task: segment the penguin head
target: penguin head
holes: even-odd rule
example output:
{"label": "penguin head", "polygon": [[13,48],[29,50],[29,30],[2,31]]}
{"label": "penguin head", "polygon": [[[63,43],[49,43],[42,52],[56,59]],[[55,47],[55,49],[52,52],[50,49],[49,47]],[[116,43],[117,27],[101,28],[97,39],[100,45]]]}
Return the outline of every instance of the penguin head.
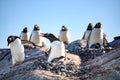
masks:
{"label": "penguin head", "polygon": [[93,24],[91,23],[90,22],[87,28],[87,30],[92,30],[93,28]]}
{"label": "penguin head", "polygon": [[99,21],[95,26],[95,28],[102,28],[102,25]]}
{"label": "penguin head", "polygon": [[57,39],[56,36],[51,33],[40,33],[40,36],[48,38],[50,41],[50,42],[57,41],[55,40],[59,41],[58,37]]}
{"label": "penguin head", "polygon": [[9,44],[13,42],[18,38],[20,37],[16,36],[11,35],[11,37],[10,35],[7,39],[8,45],[9,47]]}
{"label": "penguin head", "polygon": [[34,26],[34,30],[40,30],[39,26],[36,24]]}
{"label": "penguin head", "polygon": [[68,30],[66,26],[64,25],[63,24],[61,31],[67,31]]}
{"label": "penguin head", "polygon": [[28,32],[28,28],[26,27],[25,27],[22,32],[25,33],[27,33]]}

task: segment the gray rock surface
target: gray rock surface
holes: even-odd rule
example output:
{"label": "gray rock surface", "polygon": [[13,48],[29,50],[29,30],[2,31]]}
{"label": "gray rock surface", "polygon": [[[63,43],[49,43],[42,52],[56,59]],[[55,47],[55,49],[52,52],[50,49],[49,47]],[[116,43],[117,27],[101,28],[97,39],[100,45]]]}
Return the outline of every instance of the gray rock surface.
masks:
{"label": "gray rock surface", "polygon": [[[88,50],[85,48],[85,43],[80,40],[78,40],[68,45],[68,51],[66,55],[67,57],[67,61],[63,63],[64,62],[48,63],[47,61],[47,57],[48,53],[46,51],[49,49],[45,48],[26,48],[25,50],[26,58],[23,64],[17,64],[17,66],[13,67],[12,68],[11,53],[9,49],[0,49],[0,80],[62,80],[60,79],[67,80],[120,80],[120,44],[119,46],[117,40],[113,41],[115,46],[116,45],[118,46],[112,50],[110,48],[110,50],[106,52],[107,51],[100,49],[96,49]],[[82,47],[80,46],[83,45]]]}
{"label": "gray rock surface", "polygon": [[92,69],[90,73],[89,72],[89,76],[92,78],[89,80],[120,80],[120,48],[116,49],[107,53],[92,60],[87,62],[84,66],[91,67],[92,67]]}
{"label": "gray rock surface", "polygon": [[119,48],[120,46],[120,36],[114,37],[114,40],[108,44],[110,45],[110,46],[114,48]]}
{"label": "gray rock surface", "polygon": [[81,61],[79,57],[76,55],[72,55],[74,54],[67,53],[67,59],[64,63],[60,62],[54,63],[48,63],[47,60],[47,52],[43,51],[45,50],[42,50],[46,48],[39,49],[41,48],[35,48],[31,49],[27,49],[25,50],[26,58],[23,64],[17,64],[17,66],[13,67],[12,64],[11,58],[11,54],[9,49],[1,49],[0,52],[1,59],[0,64],[0,80],[38,80],[40,79],[45,80],[58,79],[56,80],[61,79],[71,79],[67,77],[67,76],[73,75],[75,71],[81,62],[79,61]]}

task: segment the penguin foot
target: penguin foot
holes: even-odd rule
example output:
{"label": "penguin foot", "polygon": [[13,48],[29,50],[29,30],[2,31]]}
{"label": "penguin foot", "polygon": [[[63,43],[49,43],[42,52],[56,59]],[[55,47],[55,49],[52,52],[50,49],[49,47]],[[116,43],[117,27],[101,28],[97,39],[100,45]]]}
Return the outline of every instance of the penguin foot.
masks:
{"label": "penguin foot", "polygon": [[15,65],[17,64],[12,64],[13,67],[17,66]]}
{"label": "penguin foot", "polygon": [[22,64],[23,62],[24,61],[20,61],[19,64]]}

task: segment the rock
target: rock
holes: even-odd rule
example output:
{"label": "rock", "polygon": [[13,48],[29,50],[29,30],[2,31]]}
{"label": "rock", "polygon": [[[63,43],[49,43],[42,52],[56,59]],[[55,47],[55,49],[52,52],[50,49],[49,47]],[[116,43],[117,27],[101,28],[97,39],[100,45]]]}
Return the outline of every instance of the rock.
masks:
{"label": "rock", "polygon": [[87,45],[87,44],[86,40],[77,40],[72,42],[68,45],[67,49],[71,52],[76,50],[79,49],[85,48]]}
{"label": "rock", "polygon": [[81,64],[81,58],[77,55],[75,55],[70,53],[66,53],[66,58],[67,58],[65,62],[64,63],[66,64],[71,62],[75,64],[77,66]]}
{"label": "rock", "polygon": [[[33,80],[42,79],[70,79],[65,76],[72,76],[76,70],[80,63],[80,59],[79,56],[73,55],[75,54],[71,54],[69,53],[67,57],[68,58],[69,58],[65,63],[61,62],[51,63],[47,62],[47,59],[46,54],[47,54],[43,49],[47,50],[45,49],[47,48],[30,48],[32,49],[27,48],[26,50],[25,48],[25,53],[26,57],[24,63],[22,64],[20,64],[14,67],[12,67],[11,54],[9,49],[1,50],[0,51],[0,56],[3,56],[1,57],[0,66],[0,80],[12,80],[14,79],[19,80],[23,80],[23,79],[27,80],[31,80],[35,79]],[[6,54],[8,55],[5,55]]]}
{"label": "rock", "polygon": [[116,49],[105,54],[94,59],[90,61],[87,61],[89,62],[83,65],[87,67],[92,67],[92,68],[91,72],[87,73],[89,74],[89,78],[92,78],[88,80],[120,80],[120,74],[119,76],[120,72],[120,48],[119,48],[117,49]]}
{"label": "rock", "polygon": [[14,67],[12,67],[11,54],[9,49],[0,49],[0,80],[62,80],[60,79],[65,80],[120,80],[120,58],[120,48],[118,47],[113,50],[111,49],[107,52],[103,49],[86,49],[85,46],[81,46],[80,43],[80,42],[84,43],[84,40],[83,42],[79,40],[72,43],[67,47],[68,51],[66,54],[66,61],[64,62],[57,62],[51,63],[47,62],[48,48],[28,48],[30,47],[25,48],[25,53],[26,57],[24,63],[22,64],[20,64]]}
{"label": "rock", "polygon": [[120,36],[118,36],[113,38],[115,39],[111,42],[107,44],[110,44],[108,45],[114,48],[120,48]]}
{"label": "rock", "polygon": [[114,40],[120,40],[120,36],[116,36],[115,38],[114,36]]}
{"label": "rock", "polygon": [[95,49],[99,49],[103,47],[98,43],[95,44],[91,45],[91,47],[89,48]]}
{"label": "rock", "polygon": [[1,57],[0,55],[0,61],[1,61],[8,55],[10,55],[10,49],[0,49],[0,53]]}

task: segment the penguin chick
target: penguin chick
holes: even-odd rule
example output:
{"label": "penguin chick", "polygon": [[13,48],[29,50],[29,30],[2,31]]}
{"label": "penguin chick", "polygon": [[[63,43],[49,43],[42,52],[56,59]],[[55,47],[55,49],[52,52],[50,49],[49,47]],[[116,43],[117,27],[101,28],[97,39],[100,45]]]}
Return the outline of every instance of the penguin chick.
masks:
{"label": "penguin chick", "polygon": [[11,53],[12,57],[12,62],[13,66],[15,66],[17,62],[22,63],[24,61],[25,57],[24,48],[22,44],[21,45],[21,41],[19,37],[18,36],[14,36],[12,35],[7,38],[8,46],[10,46]]}
{"label": "penguin chick", "polygon": [[65,57],[65,47],[63,42],[62,42],[52,34],[50,33],[44,33],[46,34],[42,33],[41,32],[41,36],[45,37],[49,39],[51,43],[49,56],[47,61],[50,62],[51,62],[55,59],[61,59],[58,61],[64,61]]}
{"label": "penguin chick", "polygon": [[28,42],[30,35],[27,27],[25,27],[21,33],[20,35],[20,39],[23,40],[27,40]]}
{"label": "penguin chick", "polygon": [[37,24],[33,26],[35,27],[34,28],[32,32],[30,38],[31,43],[32,42],[37,46],[41,47],[45,46],[45,41],[43,37],[41,36],[40,35],[41,31],[42,32]]}
{"label": "penguin chick", "polygon": [[70,34],[66,26],[62,26],[62,29],[60,30],[59,39],[65,43],[68,44],[71,42],[70,35]]}
{"label": "penguin chick", "polygon": [[102,24],[99,22],[98,22],[93,29],[90,36],[89,44],[89,48],[94,44],[100,44],[101,47],[103,47],[103,33]]}

